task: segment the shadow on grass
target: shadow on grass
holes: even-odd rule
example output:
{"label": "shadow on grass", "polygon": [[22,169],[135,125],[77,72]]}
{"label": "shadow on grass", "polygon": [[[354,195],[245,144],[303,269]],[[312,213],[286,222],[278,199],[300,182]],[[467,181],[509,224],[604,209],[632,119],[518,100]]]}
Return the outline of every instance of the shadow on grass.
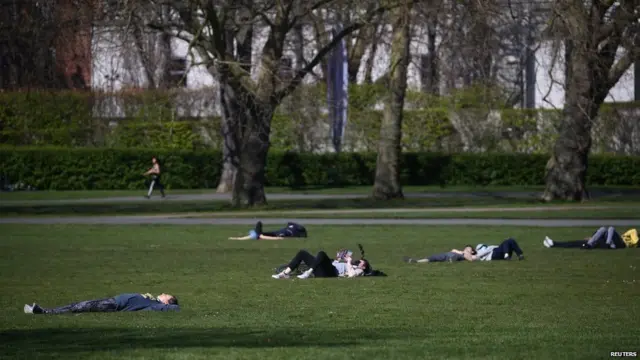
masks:
{"label": "shadow on grass", "polygon": [[89,352],[149,349],[234,347],[241,348],[303,347],[316,346],[325,347],[348,346],[364,341],[381,339],[381,331],[369,334],[352,330],[346,331],[330,330],[317,331],[305,329],[275,329],[267,331],[259,331],[247,329],[221,328],[155,328],[146,330],[123,328],[44,328],[31,330],[12,330],[0,332],[0,355],[13,357],[30,353],[56,354],[61,358],[76,353]]}

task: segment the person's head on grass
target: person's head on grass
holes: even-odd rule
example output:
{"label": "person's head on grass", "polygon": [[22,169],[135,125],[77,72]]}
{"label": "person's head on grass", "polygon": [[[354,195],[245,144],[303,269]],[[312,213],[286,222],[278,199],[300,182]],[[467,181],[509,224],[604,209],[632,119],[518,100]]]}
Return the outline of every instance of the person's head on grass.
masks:
{"label": "person's head on grass", "polygon": [[354,266],[359,269],[362,269],[365,274],[369,273],[371,270],[371,266],[368,260],[364,258],[360,258],[362,259],[356,260],[355,259],[351,261],[351,265]]}
{"label": "person's head on grass", "polygon": [[476,255],[476,251],[472,245],[468,244],[464,246],[463,252],[467,252],[471,254],[472,255]]}
{"label": "person's head on grass", "polygon": [[167,305],[178,305],[178,299],[174,296],[169,294],[163,293],[157,297],[158,302],[159,301]]}

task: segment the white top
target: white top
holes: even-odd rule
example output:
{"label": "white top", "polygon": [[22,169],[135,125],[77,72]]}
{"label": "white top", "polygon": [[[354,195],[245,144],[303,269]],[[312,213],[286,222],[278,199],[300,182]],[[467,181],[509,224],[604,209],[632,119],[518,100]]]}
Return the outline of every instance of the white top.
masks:
{"label": "white top", "polygon": [[339,278],[340,277],[346,277],[348,276],[348,272],[347,267],[350,266],[354,271],[354,275],[352,276],[360,276],[363,274],[363,270],[351,265],[344,262],[340,262],[336,260],[335,259],[332,263],[332,264],[337,270]]}
{"label": "white top", "polygon": [[484,246],[480,248],[477,252],[476,256],[477,256],[478,260],[483,261],[490,261],[492,260],[492,256],[493,250],[499,247],[500,246],[493,245],[491,246]]}

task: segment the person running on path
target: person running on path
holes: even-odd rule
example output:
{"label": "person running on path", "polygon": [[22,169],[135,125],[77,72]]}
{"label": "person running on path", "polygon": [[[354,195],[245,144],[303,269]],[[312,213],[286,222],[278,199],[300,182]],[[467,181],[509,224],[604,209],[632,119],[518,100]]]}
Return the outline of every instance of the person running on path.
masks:
{"label": "person running on path", "polygon": [[148,190],[148,194],[145,196],[148,200],[151,196],[156,185],[159,189],[163,199],[165,197],[164,186],[161,182],[161,168],[159,163],[155,155],[152,159],[152,166],[149,170],[144,173],[144,177],[145,176],[151,175],[151,181],[150,186]]}

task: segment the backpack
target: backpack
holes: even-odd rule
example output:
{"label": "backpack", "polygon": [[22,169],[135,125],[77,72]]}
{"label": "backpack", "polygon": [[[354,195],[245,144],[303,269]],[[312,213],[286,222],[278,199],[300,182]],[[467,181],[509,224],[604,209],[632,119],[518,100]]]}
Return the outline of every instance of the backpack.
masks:
{"label": "backpack", "polygon": [[287,225],[287,229],[291,231],[294,236],[292,237],[302,237],[306,238],[307,236],[307,232],[304,226],[301,225],[293,222],[288,222]]}

